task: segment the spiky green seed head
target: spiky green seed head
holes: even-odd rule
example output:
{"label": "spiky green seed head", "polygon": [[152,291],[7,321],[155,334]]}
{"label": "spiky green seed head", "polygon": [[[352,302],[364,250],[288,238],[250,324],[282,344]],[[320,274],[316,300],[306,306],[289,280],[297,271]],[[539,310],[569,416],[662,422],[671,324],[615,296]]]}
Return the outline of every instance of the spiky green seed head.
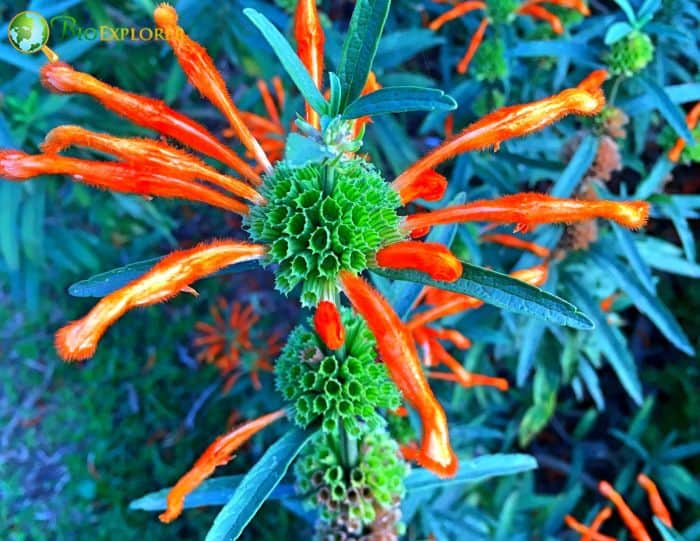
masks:
{"label": "spiky green seed head", "polygon": [[[326,525],[334,527],[340,525],[348,534],[357,535],[365,533],[378,516],[396,507],[405,494],[404,480],[411,468],[401,457],[398,444],[382,429],[367,433],[358,443],[357,463],[351,467],[343,464],[337,435],[318,432],[303,450],[294,467],[297,489],[305,496],[304,503],[308,508],[322,507],[321,516]],[[318,531],[328,529],[323,526]]]}
{"label": "spiky green seed head", "polygon": [[515,17],[515,13],[520,4],[518,0],[486,0],[487,12],[488,16],[494,24],[506,24],[511,22]]}
{"label": "spiky green seed head", "polygon": [[337,274],[344,269],[357,274],[365,270],[379,248],[402,239],[396,209],[401,205],[399,196],[384,180],[373,165],[360,158],[352,158],[333,165],[312,163],[295,168],[281,161],[265,179],[261,191],[268,201],[267,205],[253,207],[243,222],[253,241],[266,244],[269,248],[265,263],[279,265],[275,270],[276,288],[287,295],[297,286],[301,284],[301,301],[304,306],[315,306],[320,300],[337,293]]}
{"label": "spiky green seed head", "polygon": [[341,308],[341,318],[346,331],[346,340],[341,354],[327,349],[312,329],[311,321],[297,327],[292,332],[276,363],[276,384],[286,400],[291,403],[294,420],[301,428],[318,421],[323,431],[331,433],[337,430],[341,422],[345,430],[354,438],[385,425],[383,417],[377,412],[377,408],[395,409],[400,403],[399,392],[389,377],[386,367],[377,361],[376,342],[364,321],[347,308]]}
{"label": "spiky green seed head", "polygon": [[476,79],[482,81],[493,82],[507,78],[509,71],[506,55],[506,47],[504,41],[499,38],[491,38],[483,42],[475,54],[472,64],[473,75]]}
{"label": "spiky green seed head", "polygon": [[635,30],[631,32],[626,36],[612,44],[609,52],[606,58],[610,71],[613,75],[618,75],[631,76],[643,70],[653,59],[655,48],[651,40],[648,35],[640,31]]}

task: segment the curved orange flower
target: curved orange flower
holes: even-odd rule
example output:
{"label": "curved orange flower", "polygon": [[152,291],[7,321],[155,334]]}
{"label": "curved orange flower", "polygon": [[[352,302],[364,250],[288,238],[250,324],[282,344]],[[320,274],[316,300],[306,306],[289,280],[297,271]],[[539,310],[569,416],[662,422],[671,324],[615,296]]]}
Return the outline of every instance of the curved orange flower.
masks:
{"label": "curved orange flower", "polygon": [[215,471],[216,467],[227,464],[233,458],[233,454],[253,436],[261,430],[285,415],[285,410],[279,410],[245,423],[227,434],[217,437],[214,441],[197,460],[190,470],[182,477],[178,481],[168,494],[167,499],[167,509],[158,517],[161,521],[167,523],[176,519],[182,512],[184,505],[185,497],[195,489]]}
{"label": "curved orange flower", "polygon": [[[298,54],[318,89],[322,91],[324,58],[324,47],[325,37],[319,19],[315,0],[299,0],[295,15],[295,38],[297,42]],[[315,128],[320,129],[320,117],[307,103],[306,108],[306,120]]]}
{"label": "curved orange flower", "polygon": [[[461,1],[429,23],[428,27],[435,32],[446,23],[476,10],[484,10],[484,15],[475,32],[470,40],[466,51],[457,66],[458,73],[462,74],[466,73],[470,63],[482,42],[488,26],[492,23],[487,3],[482,1]],[[547,22],[555,33],[560,34],[564,33],[564,28],[559,18],[540,4],[548,3],[576,10],[586,17],[590,12],[583,0],[526,0],[516,9],[515,14],[525,15]],[[439,3],[445,3],[444,0],[433,0]]]}
{"label": "curved orange flower", "polygon": [[423,431],[421,445],[409,458],[443,477],[450,477],[455,475],[458,465],[458,461],[450,445],[446,417],[444,411],[429,387],[409,333],[393,309],[385,299],[362,279],[344,270],[339,276],[345,293],[353,306],[365,320],[376,339],[379,354],[389,371],[390,376],[406,400],[418,413],[422,421]]}
{"label": "curved orange flower", "polygon": [[260,318],[251,304],[243,304],[238,301],[227,302],[224,298],[220,298],[210,308],[213,323],[198,321],[195,326],[199,333],[192,343],[201,349],[196,357],[198,361],[214,364],[227,379],[224,390],[228,390],[243,373],[249,373],[254,389],[261,389],[259,370],[272,371],[271,359],[281,350],[281,334],[275,333],[263,341],[254,334],[256,324]]}
{"label": "curved orange flower", "polygon": [[316,332],[323,342],[329,349],[334,350],[339,349],[345,343],[345,330],[338,309],[334,303],[327,300],[323,300],[318,304],[313,321]]}
{"label": "curved orange flower", "polygon": [[[678,162],[680,159],[683,151],[689,142],[682,138],[678,138],[668,154],[668,158],[673,162]],[[700,102],[698,102],[688,113],[686,117],[686,122],[688,127],[691,131],[696,128],[700,119]]]}

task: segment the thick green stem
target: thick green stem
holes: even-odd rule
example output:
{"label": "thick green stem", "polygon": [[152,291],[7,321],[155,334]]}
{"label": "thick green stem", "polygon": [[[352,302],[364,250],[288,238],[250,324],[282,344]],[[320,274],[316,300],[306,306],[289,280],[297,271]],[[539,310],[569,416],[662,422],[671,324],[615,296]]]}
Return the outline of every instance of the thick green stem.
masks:
{"label": "thick green stem", "polygon": [[344,427],[343,421],[340,419],[339,426],[339,441],[341,461],[347,470],[356,467],[358,460],[358,440],[348,434]]}

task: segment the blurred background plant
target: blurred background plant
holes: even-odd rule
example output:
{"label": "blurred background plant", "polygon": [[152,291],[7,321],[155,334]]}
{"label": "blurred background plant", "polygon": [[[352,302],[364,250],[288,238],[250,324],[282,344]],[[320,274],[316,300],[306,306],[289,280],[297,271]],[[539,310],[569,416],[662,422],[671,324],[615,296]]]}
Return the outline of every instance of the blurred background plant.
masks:
{"label": "blurred background plant", "polygon": [[[630,488],[641,470],[656,481],[684,540],[700,540],[700,446],[697,349],[700,344],[700,293],[693,280],[700,277],[696,248],[698,189],[697,143],[691,136],[685,114],[700,98],[700,5],[693,1],[592,1],[588,17],[568,7],[543,5],[561,22],[561,33],[549,22],[509,16],[494,22],[465,76],[454,71],[484,14],[471,12],[433,32],[427,25],[454,6],[444,2],[395,0],[373,69],[381,85],[416,84],[442,88],[460,103],[455,114],[380,116],[367,125],[366,150],[387,175],[398,174],[441,138],[497,107],[533,100],[577,84],[592,67],[607,67],[612,75],[606,86],[609,108],[585,122],[571,118],[535,135],[505,143],[500,150],[461,155],[447,172],[450,180],[446,199],[491,197],[527,189],[583,198],[635,196],[653,202],[653,218],[645,231],[633,234],[613,225],[546,226],[526,236],[547,252],[525,253],[484,239],[491,232],[472,224],[442,230],[441,237],[464,259],[508,273],[546,263],[549,275],[543,288],[571,300],[597,323],[593,332],[561,328],[484,306],[454,313],[438,322],[467,336],[472,344],[443,342],[441,347],[467,371],[502,378],[511,384],[507,393],[486,387],[465,388],[452,381],[431,381],[451,420],[453,445],[464,457],[497,452],[526,452],[538,459],[539,471],[467,486],[424,483],[407,489],[402,518],[408,539],[578,539],[564,524],[566,514],[592,519],[598,479],[610,479],[658,539],[642,489]],[[207,442],[238,415],[247,419],[279,403],[272,385],[245,378],[227,387],[215,365],[197,363],[196,321],[208,320],[218,297],[275,315],[255,323],[267,337],[281,322],[298,322],[298,309],[270,290],[271,278],[261,270],[201,281],[197,302],[175,300],[167,306],[130,315],[111,331],[95,358],[81,366],[60,364],[53,352],[51,331],[89,306],[65,294],[69,285],[94,274],[196,242],[207,234],[236,236],[240,223],[194,205],[102,192],[48,177],[35,183],[0,183],[0,430],[0,537],[11,539],[200,539],[217,510],[191,511],[166,528],[148,514],[128,510],[128,501],[177,479]],[[252,6],[289,31],[294,2],[183,0],[175,3],[192,36],[207,48],[225,74],[237,104],[270,133],[270,149],[290,129],[302,102],[241,10]],[[35,151],[49,128],[68,123],[125,136],[125,124],[85,97],[49,95],[37,82],[41,58],[19,54],[6,42],[0,43],[0,146]],[[188,85],[176,62],[158,42],[104,42],[65,37],[55,30],[51,44],[64,60],[128,90],[158,96],[222,134],[226,126]],[[27,7],[46,16],[69,15],[85,25],[150,26],[154,2],[32,1]],[[244,536],[254,539],[308,539],[312,517],[292,501],[266,504]],[[322,1],[329,63],[338,57],[352,2]],[[376,281],[406,317],[421,288]],[[229,469],[245,472],[265,447],[257,438]],[[416,419],[393,416],[388,427],[411,441]],[[3,36],[9,19],[25,5],[0,4]],[[614,518],[605,524],[608,535],[625,536],[623,524]],[[668,154],[680,136],[690,141],[679,158]]]}

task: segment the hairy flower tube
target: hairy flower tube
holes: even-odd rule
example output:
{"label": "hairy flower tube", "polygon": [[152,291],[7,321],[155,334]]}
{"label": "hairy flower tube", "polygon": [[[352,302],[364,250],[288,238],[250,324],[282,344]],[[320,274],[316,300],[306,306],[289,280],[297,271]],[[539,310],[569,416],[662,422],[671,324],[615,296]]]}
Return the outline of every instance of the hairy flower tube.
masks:
{"label": "hairy flower tube", "polygon": [[394,409],[401,403],[399,393],[390,379],[385,366],[377,361],[376,343],[367,326],[346,307],[339,312],[346,335],[342,350],[329,348],[309,324],[296,327],[290,334],[288,340],[275,364],[276,385],[283,396],[290,404],[290,415],[296,424],[304,428],[314,423],[319,423],[324,432],[332,433],[342,426],[353,438],[385,425],[383,417],[378,413],[377,408]]}
{"label": "hairy flower tube", "polygon": [[[52,91],[92,95],[110,110],[227,165],[253,186],[249,187],[228,174],[225,181],[190,156],[149,140],[114,141],[107,136],[65,128],[48,137],[48,151],[32,156],[13,150],[0,150],[0,176],[20,180],[48,173],[65,175],[100,187],[144,195],[185,198],[244,215],[244,226],[254,243],[223,239],[171,254],[156,264],[150,271],[100,300],[87,315],[63,328],[56,334],[56,346],[63,359],[76,360],[90,358],[106,330],[131,308],[159,303],[183,291],[192,293],[191,283],[232,264],[257,259],[273,271],[277,288],[289,295],[299,295],[302,305],[315,311],[314,321],[295,330],[282,352],[277,367],[278,388],[292,406],[290,414],[299,426],[321,425],[325,432],[357,439],[383,424],[376,408],[396,409],[400,393],[422,420],[421,442],[410,458],[441,476],[453,476],[459,465],[450,441],[446,415],[429,386],[410,331],[387,302],[360,275],[380,267],[429,273],[440,280],[458,280],[462,264],[446,247],[408,239],[408,235],[440,223],[475,221],[521,224],[521,229],[542,223],[569,222],[599,216],[636,228],[646,222],[647,204],[559,199],[540,194],[517,194],[490,201],[478,201],[406,216],[402,206],[418,198],[439,201],[448,182],[434,168],[460,153],[492,146],[537,131],[568,114],[595,114],[605,104],[601,86],[607,74],[596,70],[578,86],[537,102],[498,109],[446,141],[388,184],[378,169],[356,153],[362,144],[354,130],[360,122],[321,112],[320,131],[312,127],[308,141],[321,146],[322,154],[312,159],[271,162],[233,101],[207,52],[184,33],[173,7],[160,5],[154,15],[192,85],[224,114],[235,134],[256,164],[248,164],[199,124],[157,100],[123,92],[59,61],[50,62],[41,69],[43,83]],[[304,64],[314,78],[321,65],[323,41],[316,11],[309,3],[299,1],[296,36]],[[55,153],[69,144],[110,153],[120,161],[92,161],[66,157]],[[189,490],[213,462],[207,461],[183,482]],[[365,323],[341,306],[342,291]],[[371,74],[363,87],[367,94],[377,87]]]}
{"label": "hairy flower tube", "polygon": [[[388,529],[386,537],[375,537],[379,539],[394,539],[402,533],[403,525],[399,523],[400,515],[399,504],[405,493],[404,480],[410,468],[401,458],[397,444],[384,430],[380,429],[368,433],[359,440],[356,457],[343,456],[335,440],[327,434],[319,432],[305,448],[295,466],[297,491],[305,496],[305,506],[309,508],[321,507],[321,527],[316,526],[320,539],[327,539],[323,534],[338,533],[361,536],[368,530],[376,534],[380,528]],[[393,512],[391,524],[382,524],[385,512]]]}
{"label": "hairy flower tube", "polygon": [[[606,481],[601,481],[598,486],[599,492],[613,503],[621,519],[635,541],[652,541],[650,535],[642,522],[627,504],[622,496]],[[638,483],[647,493],[649,504],[655,517],[667,526],[672,527],[672,522],[670,514],[661,496],[655,483],[645,474],[638,474],[637,479]],[[565,517],[567,526],[582,534],[582,539],[589,539],[593,541],[610,541],[616,538],[600,534],[599,530],[603,522],[611,516],[610,508],[606,507],[596,516],[590,527],[580,523],[570,516]]]}
{"label": "hairy flower tube", "polygon": [[[495,0],[473,1],[459,1],[451,8],[432,21],[429,25],[430,30],[436,31],[446,23],[473,11],[482,10],[484,15],[476,30],[472,36],[467,49],[457,66],[457,71],[462,74],[466,72],[471,61],[482,43],[487,27],[491,24],[500,25],[510,23],[516,14],[525,15],[547,22],[556,34],[562,34],[564,29],[559,17],[541,5],[550,4],[573,9],[584,15],[589,15],[588,6],[581,0],[527,0],[521,3],[516,0]],[[443,4],[444,0],[434,0]]]}
{"label": "hairy flower tube", "polygon": [[169,492],[167,498],[167,510],[158,517],[163,522],[171,522],[181,514],[186,496],[212,474],[216,467],[227,464],[233,458],[233,454],[254,435],[272,423],[285,415],[285,410],[279,410],[245,423],[230,432],[215,439],[185,475],[179,479],[175,486]]}
{"label": "hairy flower tube", "polygon": [[251,304],[244,304],[238,301],[227,302],[225,298],[219,298],[210,308],[212,322],[199,321],[194,325],[198,333],[192,343],[201,350],[196,357],[198,361],[214,364],[227,379],[224,389],[229,389],[242,374],[249,374],[255,390],[261,388],[259,370],[272,372],[271,360],[281,351],[281,336],[278,332],[266,338],[261,336],[260,326],[255,327],[260,317]]}

